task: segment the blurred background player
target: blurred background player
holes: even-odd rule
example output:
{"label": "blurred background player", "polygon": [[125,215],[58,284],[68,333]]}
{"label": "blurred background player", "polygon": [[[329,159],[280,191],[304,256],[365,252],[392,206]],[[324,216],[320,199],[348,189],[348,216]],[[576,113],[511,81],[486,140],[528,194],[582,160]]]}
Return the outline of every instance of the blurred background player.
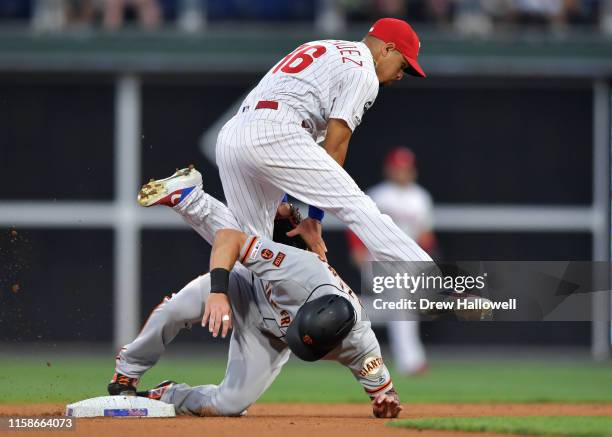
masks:
{"label": "blurred background player", "polygon": [[[384,181],[370,188],[367,193],[375,202],[383,214],[389,215],[402,231],[415,241],[427,252],[431,255],[436,245],[436,240],[432,231],[433,223],[433,215],[432,199],[429,193],[422,187],[416,183],[417,173],[414,153],[406,147],[398,146],[391,150],[387,155],[384,162]],[[427,369],[427,364],[425,350],[419,336],[419,321],[390,321],[387,325],[391,351],[398,372],[408,375],[415,375],[424,373]],[[366,261],[371,260],[367,249],[355,234],[348,230],[348,240],[352,259],[357,267],[361,267]]]}

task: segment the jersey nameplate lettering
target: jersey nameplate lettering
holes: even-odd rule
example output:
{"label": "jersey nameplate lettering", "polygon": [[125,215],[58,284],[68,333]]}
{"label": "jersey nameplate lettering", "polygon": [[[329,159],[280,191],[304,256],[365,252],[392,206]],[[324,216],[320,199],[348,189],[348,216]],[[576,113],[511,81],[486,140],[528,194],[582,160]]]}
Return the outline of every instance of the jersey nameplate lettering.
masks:
{"label": "jersey nameplate lettering", "polygon": [[342,63],[352,63],[361,67],[363,66],[363,61],[350,57],[355,55],[357,56],[361,56],[361,53],[356,45],[349,43],[345,41],[331,41],[329,42],[337,48],[342,56]]}

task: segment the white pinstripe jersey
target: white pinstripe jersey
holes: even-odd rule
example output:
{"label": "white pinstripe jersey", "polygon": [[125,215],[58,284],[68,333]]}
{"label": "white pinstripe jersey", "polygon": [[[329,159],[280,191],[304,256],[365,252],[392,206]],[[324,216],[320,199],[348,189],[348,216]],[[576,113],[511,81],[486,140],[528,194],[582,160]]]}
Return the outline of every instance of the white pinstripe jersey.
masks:
{"label": "white pinstripe jersey", "polygon": [[370,51],[364,43],[338,40],[322,40],[305,43],[287,55],[272,68],[268,72],[246,98],[241,108],[254,108],[260,100],[275,101],[294,109],[306,123],[307,128],[317,142],[323,141],[326,133],[327,123],[331,117],[345,120],[352,132],[360,124],[364,113],[374,102],[378,94],[379,84],[375,71],[374,62]]}

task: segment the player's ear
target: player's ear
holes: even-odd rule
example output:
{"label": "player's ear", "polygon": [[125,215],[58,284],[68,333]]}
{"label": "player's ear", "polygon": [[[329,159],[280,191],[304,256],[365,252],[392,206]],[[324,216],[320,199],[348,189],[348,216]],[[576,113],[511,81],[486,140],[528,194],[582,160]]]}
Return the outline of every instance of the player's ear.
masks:
{"label": "player's ear", "polygon": [[395,43],[391,42],[387,43],[386,42],[383,48],[383,56],[387,56],[394,51],[396,46]]}

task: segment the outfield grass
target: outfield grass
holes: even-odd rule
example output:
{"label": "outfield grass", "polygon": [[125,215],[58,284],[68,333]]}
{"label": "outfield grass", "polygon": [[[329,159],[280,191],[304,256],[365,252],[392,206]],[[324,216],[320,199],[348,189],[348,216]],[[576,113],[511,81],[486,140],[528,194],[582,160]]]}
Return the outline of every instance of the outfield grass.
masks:
{"label": "outfield grass", "polygon": [[[395,375],[394,381],[404,403],[518,402],[612,402],[612,370],[610,366],[585,363],[524,363],[483,362],[471,363],[446,361],[432,364],[428,375],[416,378],[405,378]],[[20,359],[0,357],[0,403],[31,402],[65,402],[103,395],[114,368],[114,358],[62,358],[52,359],[28,357]],[[267,402],[364,402],[366,398],[361,387],[346,368],[334,362],[304,363],[291,360],[260,401]],[[220,382],[225,371],[225,362],[218,359],[205,360],[165,357],[160,363],[148,372],[142,380],[141,387],[149,387],[165,379],[172,379],[194,385]]]}
{"label": "outfield grass", "polygon": [[391,426],[395,426],[423,430],[473,431],[516,434],[525,435],[547,435],[581,437],[595,437],[612,436],[612,417],[576,417],[572,416],[558,417],[536,417],[480,417],[446,418],[417,419],[401,420],[390,423]]}

